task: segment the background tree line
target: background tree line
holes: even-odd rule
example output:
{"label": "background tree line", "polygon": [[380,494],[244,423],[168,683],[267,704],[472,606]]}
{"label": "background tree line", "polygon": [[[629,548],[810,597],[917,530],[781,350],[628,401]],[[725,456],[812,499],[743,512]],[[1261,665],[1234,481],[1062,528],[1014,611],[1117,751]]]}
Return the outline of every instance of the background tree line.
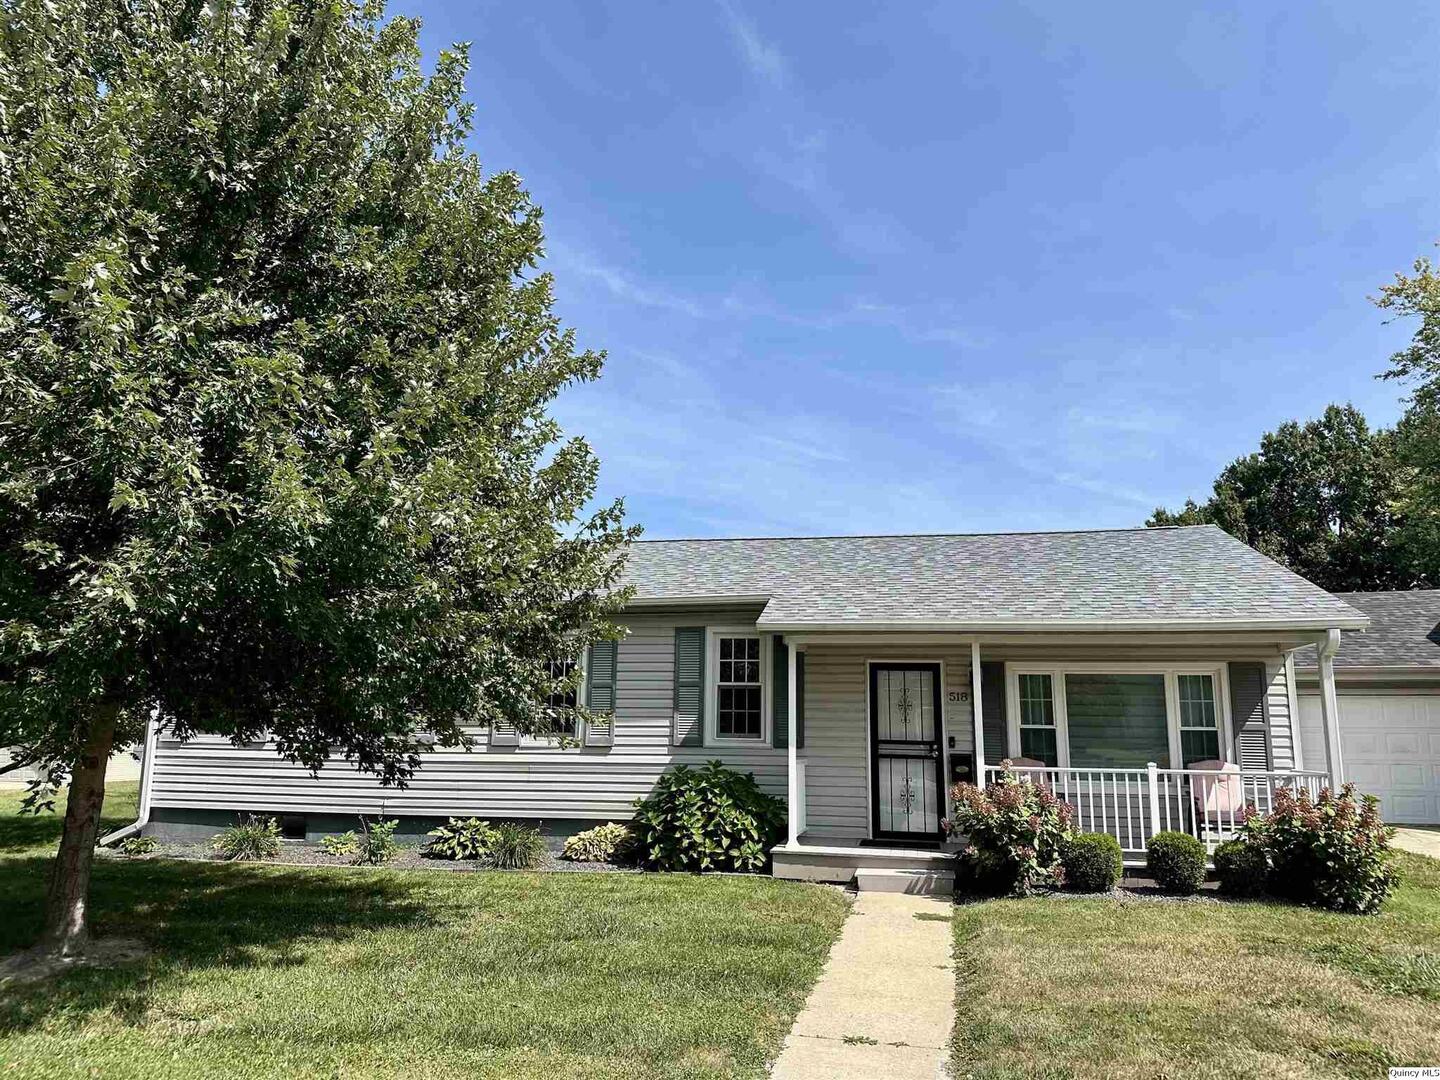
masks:
{"label": "background tree line", "polygon": [[1377,305],[1397,318],[1416,319],[1419,324],[1408,346],[1393,356],[1381,378],[1402,380],[1412,387],[1405,412],[1395,427],[1373,429],[1353,405],[1330,405],[1318,420],[1286,423],[1261,437],[1259,449],[1230,463],[1216,479],[1211,496],[1201,504],[1189,499],[1178,512],[1159,507],[1145,523],[1150,527],[1212,523],[1328,590],[1389,590],[1440,586],[1440,280],[1429,260],[1421,258],[1407,275],[1400,275],[1376,297]]}

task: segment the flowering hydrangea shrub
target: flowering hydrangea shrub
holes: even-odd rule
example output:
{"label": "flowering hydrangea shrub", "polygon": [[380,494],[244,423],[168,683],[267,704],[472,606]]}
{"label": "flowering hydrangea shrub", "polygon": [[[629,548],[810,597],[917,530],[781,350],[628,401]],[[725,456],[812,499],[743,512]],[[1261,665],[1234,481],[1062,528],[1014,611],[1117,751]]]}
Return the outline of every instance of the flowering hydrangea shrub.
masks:
{"label": "flowering hydrangea shrub", "polygon": [[1364,914],[1376,913],[1395,887],[1396,878],[1389,841],[1394,832],[1381,821],[1377,798],[1359,795],[1353,784],[1347,784],[1338,795],[1325,787],[1314,800],[1307,790],[1278,789],[1270,815],[1249,814],[1243,827],[1246,841],[1264,851],[1269,863],[1270,890],[1276,895],[1299,903],[1337,911]]}
{"label": "flowering hydrangea shrub", "polygon": [[1040,887],[1059,885],[1062,847],[1071,834],[1072,809],[1045,786],[1010,772],[1008,760],[1001,765],[1006,771],[983,790],[969,783],[956,784],[951,792],[955,810],[953,819],[944,823],[948,833],[966,836],[969,845],[960,855],[960,877],[976,892],[1026,896]]}

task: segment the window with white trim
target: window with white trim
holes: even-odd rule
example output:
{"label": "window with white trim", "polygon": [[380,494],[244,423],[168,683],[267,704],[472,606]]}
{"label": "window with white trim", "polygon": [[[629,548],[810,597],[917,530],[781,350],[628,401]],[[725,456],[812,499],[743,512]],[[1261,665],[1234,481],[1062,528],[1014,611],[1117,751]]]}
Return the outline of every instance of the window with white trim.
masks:
{"label": "window with white trim", "polygon": [[558,690],[547,697],[545,703],[550,723],[548,736],[577,738],[579,733],[579,722],[576,710],[581,700],[580,685],[584,675],[584,664],[574,659],[550,660],[549,673],[552,679],[559,680],[569,678],[575,680],[568,689]]}
{"label": "window with white trim", "polygon": [[1204,664],[1169,665],[1069,663],[1060,662],[1043,666],[1007,664],[1007,756],[1031,758],[1062,767],[1086,769],[1142,769],[1151,761],[1163,768],[1187,768],[1200,761],[1226,760],[1229,727],[1224,666]]}
{"label": "window with white trim", "polygon": [[713,696],[714,736],[720,740],[764,740],[764,685],[761,640],[759,634],[740,634],[729,632],[717,632],[714,637],[713,657],[714,661]]}
{"label": "window with white trim", "polygon": [[1041,761],[1052,767],[1058,765],[1058,736],[1052,675],[1048,673],[1022,673],[1018,677],[1019,731],[1019,748],[1021,757]]}
{"label": "window with white trim", "polygon": [[1220,759],[1219,723],[1215,699],[1214,678],[1207,674],[1177,674],[1177,692],[1182,766],[1188,769],[1194,762]]}

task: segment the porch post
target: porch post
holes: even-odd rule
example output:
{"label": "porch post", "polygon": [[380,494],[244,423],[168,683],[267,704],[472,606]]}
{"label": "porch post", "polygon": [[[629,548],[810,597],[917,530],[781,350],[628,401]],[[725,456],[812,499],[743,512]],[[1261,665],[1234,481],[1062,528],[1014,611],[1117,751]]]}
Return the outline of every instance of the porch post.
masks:
{"label": "porch post", "polygon": [[1322,714],[1322,724],[1326,746],[1330,788],[1337,793],[1343,782],[1343,770],[1338,713],[1338,703],[1334,679],[1333,659],[1340,645],[1340,632],[1336,629],[1329,629],[1323,638],[1318,639],[1317,648],[1320,683],[1320,699]]}
{"label": "porch post", "polygon": [[983,790],[986,785],[985,754],[984,739],[981,661],[978,641],[971,641],[971,674],[973,737],[973,755],[976,785]]}
{"label": "porch post", "polygon": [[799,843],[800,823],[797,811],[800,804],[800,790],[798,756],[798,716],[797,655],[801,647],[800,643],[792,641],[787,655],[788,735],[788,783],[787,816],[788,833],[787,846],[794,847]]}

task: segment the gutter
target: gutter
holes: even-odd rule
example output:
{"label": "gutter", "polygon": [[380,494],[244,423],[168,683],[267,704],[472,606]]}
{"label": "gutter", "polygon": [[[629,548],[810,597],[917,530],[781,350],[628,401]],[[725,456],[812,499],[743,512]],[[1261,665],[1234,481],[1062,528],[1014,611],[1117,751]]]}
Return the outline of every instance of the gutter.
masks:
{"label": "gutter", "polygon": [[155,753],[158,740],[158,721],[153,714],[147,725],[142,750],[141,772],[137,818],[134,822],[102,837],[97,842],[98,847],[107,847],[116,844],[132,836],[140,834],[150,820],[152,783]]}
{"label": "gutter", "polygon": [[[790,633],[859,631],[989,633],[1021,631],[1071,631],[1094,632],[1134,631],[1199,632],[1222,630],[1270,631],[1275,630],[1301,631],[1330,630],[1338,626],[1335,618],[1316,620],[1266,620],[1224,619],[1169,621],[1141,619],[1091,620],[1020,619],[977,621],[910,621],[792,622],[757,620],[757,629],[766,632]],[[1339,629],[1358,630],[1366,628],[1371,620],[1367,619],[1338,621]]]}

